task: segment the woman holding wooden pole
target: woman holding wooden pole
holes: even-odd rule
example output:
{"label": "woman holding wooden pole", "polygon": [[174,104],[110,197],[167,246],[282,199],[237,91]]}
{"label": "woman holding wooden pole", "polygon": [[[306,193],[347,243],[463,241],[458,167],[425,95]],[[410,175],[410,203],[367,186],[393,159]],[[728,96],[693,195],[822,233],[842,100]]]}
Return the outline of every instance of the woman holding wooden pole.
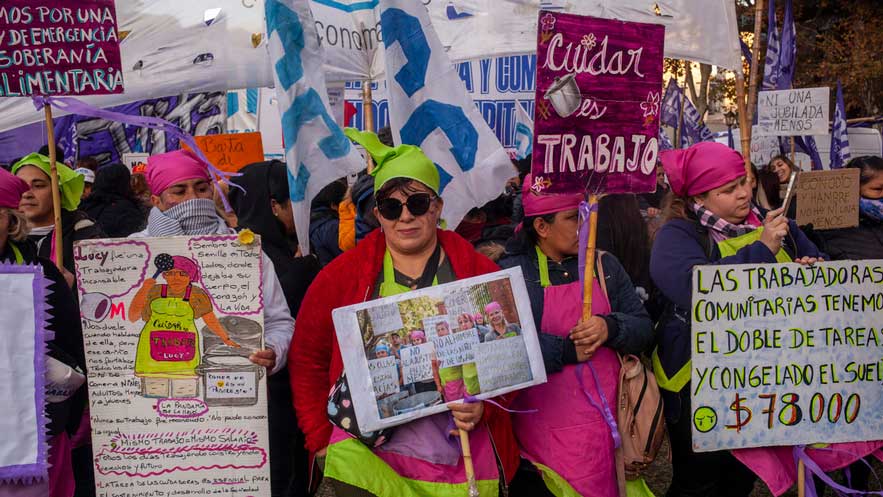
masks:
{"label": "woman holding wooden pole", "polygon": [[[614,256],[608,253],[587,257],[585,286],[580,280],[578,229],[589,229],[588,222],[581,228],[579,221],[581,204],[584,217],[592,212],[592,206],[584,202],[581,194],[537,194],[529,188],[534,183],[528,175],[523,183],[522,196],[525,216],[519,233],[507,246],[507,253],[499,264],[505,268],[519,266],[523,271],[549,382],[519,392],[512,406],[519,411],[537,411],[530,414],[513,414],[513,424],[523,455],[528,459],[519,475],[518,485],[540,486],[532,495],[583,496],[614,497],[619,495],[614,454],[616,426],[608,415],[617,410],[616,392],[620,367],[616,352],[639,353],[648,348],[653,339],[652,323],[626,272]],[[542,474],[545,485],[540,482],[537,470]]]}

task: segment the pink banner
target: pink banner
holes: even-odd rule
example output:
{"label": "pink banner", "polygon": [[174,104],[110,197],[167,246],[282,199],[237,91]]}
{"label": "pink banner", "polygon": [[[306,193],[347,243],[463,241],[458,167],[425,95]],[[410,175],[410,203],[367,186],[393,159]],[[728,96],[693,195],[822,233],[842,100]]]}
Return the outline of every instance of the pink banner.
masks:
{"label": "pink banner", "polygon": [[537,73],[533,159],[534,190],[540,192],[641,193],[655,191],[655,169],[659,150],[658,137],[661,100],[664,27],[660,25],[627,22],[552,12],[540,11],[538,27]]}
{"label": "pink banner", "polygon": [[113,0],[80,0],[73,2],[62,0],[4,0],[0,5],[0,97],[115,94],[124,92],[116,14]]}

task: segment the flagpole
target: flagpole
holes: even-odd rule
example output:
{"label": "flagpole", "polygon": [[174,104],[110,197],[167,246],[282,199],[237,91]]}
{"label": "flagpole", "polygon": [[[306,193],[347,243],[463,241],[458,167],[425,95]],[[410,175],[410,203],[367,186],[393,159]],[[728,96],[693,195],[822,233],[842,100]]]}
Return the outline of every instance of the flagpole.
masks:
{"label": "flagpole", "polygon": [[745,84],[744,75],[741,69],[736,74],[736,86],[738,115],[740,130],[740,136],[742,155],[745,162],[746,175],[751,170],[751,132],[750,121],[747,115],[745,96]]}
{"label": "flagpole", "polygon": [[[595,270],[595,259],[597,232],[598,214],[598,195],[594,194],[590,194],[588,200],[590,212],[589,217],[589,232],[586,251],[585,267],[583,281],[583,296],[582,321],[586,322],[592,317],[592,305],[593,281]],[[578,353],[583,352],[578,349]]]}
{"label": "flagpole", "polygon": [[[374,132],[373,111],[373,99],[371,86],[372,84],[372,79],[368,79],[363,82],[363,125],[365,131]],[[367,170],[370,175],[374,165],[370,154],[366,154],[367,158]]]}
{"label": "flagpole", "polygon": [[56,146],[54,128],[51,105],[47,103],[44,107],[50,163],[50,180],[52,192],[54,223],[55,227],[53,233],[55,249],[54,257],[57,268],[62,271],[64,270],[63,261],[63,248],[61,214],[61,205],[60,190],[57,166]]}
{"label": "flagpole", "polygon": [[753,122],[753,118],[757,103],[757,91],[758,93],[757,82],[759,65],[760,47],[760,41],[762,29],[763,11],[764,0],[755,0],[755,14],[754,37],[752,49],[752,58],[753,62],[750,68],[749,83],[748,106],[747,112],[748,112],[747,120],[749,123]]}
{"label": "flagpole", "polygon": [[[685,75],[684,86],[682,89],[681,100],[679,110],[678,125],[676,131],[676,148],[682,148],[683,123],[683,119],[686,96],[686,80],[687,60],[682,61],[684,67]],[[680,87],[680,82],[675,74],[676,78],[676,82]]]}

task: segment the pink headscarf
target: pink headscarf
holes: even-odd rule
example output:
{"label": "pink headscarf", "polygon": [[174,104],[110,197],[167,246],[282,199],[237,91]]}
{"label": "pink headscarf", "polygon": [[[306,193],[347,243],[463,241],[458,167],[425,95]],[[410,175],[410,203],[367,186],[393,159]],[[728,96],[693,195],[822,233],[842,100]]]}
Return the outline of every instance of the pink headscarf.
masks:
{"label": "pink headscarf", "polygon": [[159,195],[172,185],[191,179],[200,179],[211,180],[207,167],[192,151],[183,149],[176,151],[150,156],[148,162],[146,177],[150,191],[154,195]]}
{"label": "pink headscarf", "polygon": [[485,306],[485,313],[489,314],[496,311],[502,310],[502,306],[498,303],[494,301],[492,302],[491,302]]}
{"label": "pink headscarf", "polygon": [[422,339],[425,343],[426,339],[426,336],[423,330],[412,330],[409,334],[410,337],[412,341],[417,338]]}
{"label": "pink headscarf", "polygon": [[173,268],[186,272],[189,276],[191,280],[191,283],[198,283],[200,278],[200,271],[198,265],[192,260],[186,257],[180,256],[172,256],[173,264]]}
{"label": "pink headscarf", "polygon": [[551,194],[537,193],[530,188],[533,184],[533,174],[528,174],[524,179],[522,186],[522,200],[524,212],[524,216],[529,217],[555,213],[568,210],[577,209],[585,197],[581,194]]}
{"label": "pink headscarf", "polygon": [[686,149],[668,150],[660,152],[660,159],[667,175],[673,192],[679,196],[692,196],[704,193],[726,184],[736,179],[746,175],[745,163],[743,157],[734,150],[720,143],[712,142],[700,142]]}
{"label": "pink headscarf", "polygon": [[27,183],[4,169],[0,168],[0,208],[18,209],[22,195],[30,189]]}

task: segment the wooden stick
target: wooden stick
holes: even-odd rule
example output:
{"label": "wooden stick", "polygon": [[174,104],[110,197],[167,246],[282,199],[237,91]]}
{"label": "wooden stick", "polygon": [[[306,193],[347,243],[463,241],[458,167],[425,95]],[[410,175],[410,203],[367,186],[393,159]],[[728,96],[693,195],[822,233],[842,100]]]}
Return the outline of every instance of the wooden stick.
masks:
{"label": "wooden stick", "polygon": [[682,148],[683,124],[683,119],[686,96],[686,74],[688,63],[685,59],[683,62],[685,73],[685,78],[684,87],[682,90],[681,100],[679,110],[678,125],[676,129],[676,141],[675,148],[679,149]]}
{"label": "wooden stick", "polygon": [[[373,82],[369,79],[363,82],[363,106],[364,130],[374,132],[373,113],[373,99],[371,85]],[[370,154],[367,154],[367,172],[370,174],[374,166],[372,158]]]}
{"label": "wooden stick", "polygon": [[736,74],[736,90],[737,96],[736,100],[740,131],[740,137],[742,154],[745,162],[746,174],[751,170],[751,123],[748,118],[747,113],[744,76],[740,70]]}
{"label": "wooden stick", "polygon": [[592,300],[595,259],[597,233],[598,211],[598,196],[590,193],[589,198],[590,215],[589,222],[589,228],[590,228],[586,250],[585,268],[583,282],[584,282],[583,295],[582,322],[586,322],[592,317]]}
{"label": "wooden stick", "polygon": [[791,154],[791,161],[796,164],[796,141],[794,136],[790,136]]}
{"label": "wooden stick", "polygon": [[460,439],[464,462],[464,465],[469,489],[468,492],[469,497],[479,497],[479,492],[476,481],[470,446],[469,433],[464,430],[458,430],[460,435]]}
{"label": "wooden stick", "polygon": [[747,122],[752,123],[757,104],[757,93],[758,89],[757,82],[758,75],[760,51],[760,41],[762,29],[763,11],[764,0],[756,0],[755,5],[755,15],[754,38],[752,50],[752,63],[750,68]]}
{"label": "wooden stick", "polygon": [[61,203],[59,182],[56,161],[56,147],[52,114],[51,105],[47,103],[44,107],[50,162],[50,176],[52,192],[54,223],[55,263],[59,270],[63,271],[63,247],[61,217]]}
{"label": "wooden stick", "polygon": [[798,497],[805,497],[805,488],[806,484],[805,471],[805,464],[803,460],[799,460],[798,464],[797,485]]}

